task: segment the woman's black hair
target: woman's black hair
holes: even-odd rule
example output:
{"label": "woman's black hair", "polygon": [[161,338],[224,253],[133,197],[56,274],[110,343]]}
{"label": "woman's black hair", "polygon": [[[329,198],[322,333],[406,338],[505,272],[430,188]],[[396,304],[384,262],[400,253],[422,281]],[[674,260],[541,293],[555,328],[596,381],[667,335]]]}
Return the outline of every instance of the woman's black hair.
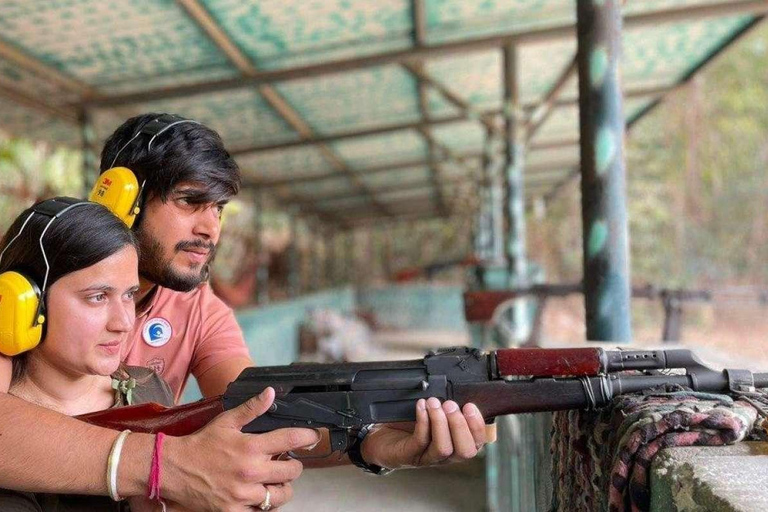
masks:
{"label": "woman's black hair", "polygon": [[[43,243],[50,268],[47,284],[47,289],[60,278],[71,273],[91,266],[109,257],[129,245],[139,250],[136,239],[126,225],[105,207],[96,203],[89,203],[71,209],[52,222],[43,239]],[[5,252],[0,263],[0,273],[11,270],[17,271],[34,280],[38,286],[42,286],[46,269],[44,260],[40,248],[40,236],[51,217],[35,213],[27,223],[22,233]],[[20,214],[8,230],[0,243],[1,252],[19,232],[24,221],[29,217],[33,208],[29,208]],[[12,358],[13,369],[12,382],[17,381],[26,373],[29,351]]]}
{"label": "woman's black hair", "polygon": [[150,150],[148,146],[151,135],[144,134],[129,142],[146,124],[162,115],[158,113],[148,113],[128,119],[107,139],[101,155],[101,172],[105,171],[113,166],[127,167],[135,173],[141,184],[145,179],[144,198],[159,197],[165,202],[176,185],[182,182],[192,182],[204,185],[197,197],[189,198],[192,203],[203,204],[216,203],[227,200],[238,193],[241,183],[240,170],[232,156],[228,153],[218,133],[202,124],[187,122],[172,126],[154,140]]}

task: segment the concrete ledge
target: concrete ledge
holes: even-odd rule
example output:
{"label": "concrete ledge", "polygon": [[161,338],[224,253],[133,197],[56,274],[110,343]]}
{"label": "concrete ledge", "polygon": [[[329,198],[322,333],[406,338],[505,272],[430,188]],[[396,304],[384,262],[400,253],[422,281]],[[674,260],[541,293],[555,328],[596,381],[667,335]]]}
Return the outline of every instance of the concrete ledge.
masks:
{"label": "concrete ledge", "polygon": [[683,511],[754,512],[768,510],[768,443],[746,442],[726,447],[696,447],[674,448],[663,450],[654,460],[651,472],[651,512]]}

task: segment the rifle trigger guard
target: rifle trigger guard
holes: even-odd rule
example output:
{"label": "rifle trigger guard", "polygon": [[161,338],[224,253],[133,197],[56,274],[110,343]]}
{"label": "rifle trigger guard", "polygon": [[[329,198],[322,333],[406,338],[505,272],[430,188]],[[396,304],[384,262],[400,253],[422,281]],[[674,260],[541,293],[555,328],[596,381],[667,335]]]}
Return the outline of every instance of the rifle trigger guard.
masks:
{"label": "rifle trigger guard", "polygon": [[340,458],[348,450],[350,442],[350,436],[349,429],[345,428],[329,428],[330,451],[321,455],[302,456],[293,451],[286,452],[292,459],[299,460],[324,459],[336,451],[340,452]]}

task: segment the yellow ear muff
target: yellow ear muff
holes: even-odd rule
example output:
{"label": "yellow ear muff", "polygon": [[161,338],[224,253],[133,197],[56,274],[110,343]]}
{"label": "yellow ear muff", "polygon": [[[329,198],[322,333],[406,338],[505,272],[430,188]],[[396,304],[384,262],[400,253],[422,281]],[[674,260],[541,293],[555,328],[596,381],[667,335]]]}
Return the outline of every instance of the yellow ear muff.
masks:
{"label": "yellow ear muff", "polygon": [[131,170],[125,167],[114,167],[101,174],[88,197],[89,201],[100,203],[108,208],[130,228],[133,224],[140,210],[137,201],[140,192],[140,188],[137,178]]}
{"label": "yellow ear muff", "polygon": [[35,318],[40,300],[39,290],[34,282],[17,272],[10,271],[0,274],[0,353],[10,357],[35,348],[41,341],[43,328],[42,323],[46,320],[42,314]]}

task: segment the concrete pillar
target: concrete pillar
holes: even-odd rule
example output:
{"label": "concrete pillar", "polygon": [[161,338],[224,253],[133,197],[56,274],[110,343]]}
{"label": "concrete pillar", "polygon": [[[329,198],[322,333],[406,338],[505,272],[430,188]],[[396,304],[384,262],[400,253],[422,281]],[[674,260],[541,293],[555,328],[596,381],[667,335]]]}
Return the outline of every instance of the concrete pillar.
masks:
{"label": "concrete pillar", "polygon": [[621,55],[621,8],[619,0],[577,0],[580,126],[584,275],[587,339],[597,341],[628,342],[631,338],[630,289],[624,146],[625,121],[623,114],[619,67]]}

